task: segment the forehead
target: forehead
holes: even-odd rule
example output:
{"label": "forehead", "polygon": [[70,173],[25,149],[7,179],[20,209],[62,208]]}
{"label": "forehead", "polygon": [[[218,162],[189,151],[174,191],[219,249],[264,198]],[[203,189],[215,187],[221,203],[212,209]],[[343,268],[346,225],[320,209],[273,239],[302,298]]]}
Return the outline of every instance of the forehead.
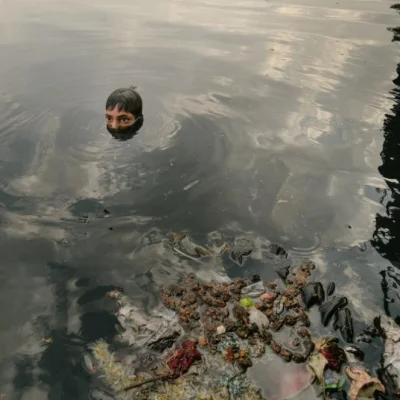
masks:
{"label": "forehead", "polygon": [[114,117],[125,116],[133,116],[133,114],[129,112],[122,109],[118,109],[117,105],[114,109],[110,109],[112,108],[106,110],[106,115]]}

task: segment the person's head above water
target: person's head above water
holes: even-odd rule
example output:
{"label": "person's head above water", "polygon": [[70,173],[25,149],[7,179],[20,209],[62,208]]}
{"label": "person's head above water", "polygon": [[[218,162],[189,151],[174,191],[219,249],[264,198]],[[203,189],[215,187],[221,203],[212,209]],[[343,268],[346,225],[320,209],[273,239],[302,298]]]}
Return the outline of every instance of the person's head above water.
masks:
{"label": "person's head above water", "polygon": [[107,130],[115,137],[122,139],[126,137],[127,138],[131,137],[140,129],[143,124],[143,114],[142,110],[143,108],[141,96],[136,92],[134,87],[130,87],[128,88],[121,88],[114,91],[110,94],[106,102],[106,111],[105,113]]}

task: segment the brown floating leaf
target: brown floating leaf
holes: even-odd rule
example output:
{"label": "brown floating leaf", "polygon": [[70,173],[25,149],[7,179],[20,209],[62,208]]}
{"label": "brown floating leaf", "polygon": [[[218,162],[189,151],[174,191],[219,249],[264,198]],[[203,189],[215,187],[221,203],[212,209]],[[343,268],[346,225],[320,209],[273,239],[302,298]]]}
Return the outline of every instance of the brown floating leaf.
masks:
{"label": "brown floating leaf", "polygon": [[325,368],[328,363],[325,357],[320,353],[316,353],[316,354],[311,355],[309,359],[309,364],[311,368],[312,368],[320,384],[324,383],[324,372]]}
{"label": "brown floating leaf", "polygon": [[349,395],[351,400],[357,400],[359,397],[364,398],[372,398],[375,391],[376,390],[383,392],[385,392],[385,388],[379,380],[379,379],[375,377],[371,377],[363,368],[356,366],[352,366],[345,369],[346,374],[352,379],[352,382]]}

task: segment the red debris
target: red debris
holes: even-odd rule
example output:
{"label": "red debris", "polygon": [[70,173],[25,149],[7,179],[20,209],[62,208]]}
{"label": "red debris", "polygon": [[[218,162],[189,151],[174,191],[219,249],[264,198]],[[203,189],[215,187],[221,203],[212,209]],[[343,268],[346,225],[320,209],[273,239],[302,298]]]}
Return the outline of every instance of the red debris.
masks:
{"label": "red debris", "polygon": [[335,343],[329,343],[328,345],[324,346],[321,350],[321,352],[326,359],[330,368],[336,371],[339,371],[342,364],[342,363],[346,361],[346,356],[344,351]]}
{"label": "red debris", "polygon": [[168,355],[166,359],[166,363],[170,369],[172,374],[172,378],[176,378],[187,372],[193,363],[197,360],[201,360],[201,353],[197,350],[195,341],[185,341]]}

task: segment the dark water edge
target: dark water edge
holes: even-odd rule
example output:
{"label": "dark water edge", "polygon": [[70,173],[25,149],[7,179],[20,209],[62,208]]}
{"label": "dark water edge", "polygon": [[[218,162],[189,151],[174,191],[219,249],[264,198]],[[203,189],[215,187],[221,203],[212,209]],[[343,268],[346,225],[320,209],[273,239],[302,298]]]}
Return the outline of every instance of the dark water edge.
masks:
{"label": "dark water edge", "polygon": [[[391,91],[383,96],[390,100],[381,131],[375,131],[376,138],[383,133],[382,162],[378,169],[385,186],[374,175],[365,185],[362,198],[381,205],[376,215],[372,238],[350,219],[362,197],[353,202],[354,192],[346,198],[346,191],[370,173],[369,169],[351,162],[347,149],[352,146],[364,146],[361,132],[369,125],[359,120],[354,128],[346,117],[336,123],[337,134],[322,140],[324,150],[340,153],[326,159],[311,150],[296,154],[298,149],[285,144],[282,136],[257,137],[261,148],[246,147],[243,120],[254,118],[255,132],[265,123],[271,132],[281,129],[279,108],[288,107],[293,93],[278,83],[279,75],[274,76],[268,86],[276,100],[279,104],[266,121],[256,115],[264,111],[248,92],[240,96],[242,70],[230,59],[238,85],[230,95],[216,92],[206,99],[190,95],[178,113],[179,125],[169,114],[159,127],[155,122],[143,134],[166,130],[172,138],[172,144],[150,143],[139,137],[124,148],[98,145],[101,115],[92,102],[85,107],[78,89],[69,98],[66,81],[62,92],[52,92],[44,74],[36,77],[36,89],[14,85],[14,91],[6,92],[0,125],[2,153],[1,162],[2,248],[1,284],[2,320],[0,354],[0,390],[14,399],[85,399],[90,382],[79,363],[83,343],[101,337],[112,338],[115,332],[111,306],[101,295],[115,285],[121,286],[148,311],[158,302],[157,286],[162,282],[175,280],[198,267],[165,251],[159,244],[170,230],[188,230],[198,243],[206,243],[219,233],[232,243],[248,243],[260,251],[241,268],[225,258],[222,265],[204,265],[204,277],[211,277],[224,267],[231,277],[258,274],[267,280],[273,276],[276,263],[262,257],[262,249],[272,242],[284,245],[293,261],[310,256],[318,265],[317,277],[324,281],[336,281],[339,293],[351,294],[351,307],[356,319],[355,330],[361,332],[376,313],[384,312],[400,323],[399,272],[397,213],[399,209],[399,116],[400,98],[399,63]],[[165,83],[147,83],[161,72],[155,68],[142,78],[154,120],[158,109],[164,110]],[[105,182],[106,190],[100,194],[97,183],[80,175],[80,165],[106,170],[112,163],[114,175]],[[325,175],[331,174],[343,184],[339,202],[327,200],[323,191],[329,183]],[[68,65],[71,47],[64,51],[65,61],[54,60],[54,70],[65,62],[66,71],[90,78],[90,73],[78,70],[79,62]],[[297,168],[300,176],[287,191],[300,200],[292,209],[282,209],[288,199],[283,182],[290,182]],[[10,57],[23,72],[26,56],[22,43],[18,55]],[[204,67],[199,55],[197,60],[206,76],[215,66],[221,75],[228,62]],[[262,78],[250,75],[243,84],[254,88],[261,84]],[[171,77],[179,62],[159,66]],[[53,343],[44,350],[38,342],[44,337],[52,337]],[[172,58],[187,54],[183,49],[164,51]],[[92,155],[101,152],[107,165],[101,166]],[[69,31],[72,43],[80,42],[79,32]],[[394,43],[399,40],[400,28],[391,28]],[[102,46],[93,29],[90,44]],[[224,106],[239,112],[231,117],[224,114]],[[233,44],[246,40],[231,31]],[[58,29],[42,27],[38,29],[45,40],[46,32]],[[321,175],[311,176],[308,168],[321,169]],[[46,101],[34,96],[51,91]],[[95,89],[102,102],[106,90]],[[213,110],[196,113],[197,107],[208,107]],[[102,131],[101,144],[111,140]],[[41,170],[45,157],[50,157],[45,171]],[[255,112],[241,112],[248,106],[255,108]],[[379,66],[372,66],[372,74],[379,73]],[[146,53],[143,64],[149,63],[151,57]],[[38,176],[44,184],[38,185],[33,176]],[[31,180],[27,183],[17,179],[27,176]],[[197,185],[185,190],[181,189],[197,181]],[[344,85],[352,81],[342,75]],[[47,103],[56,104],[49,113]],[[378,12],[371,20],[380,22]],[[274,151],[264,150],[270,143]],[[378,341],[373,350],[382,349]],[[156,62],[166,61],[162,54]],[[186,27],[188,35],[197,35]],[[321,103],[330,103],[321,95]],[[370,57],[380,57],[379,50]],[[367,211],[360,219],[370,217]],[[58,190],[51,190],[54,181]],[[51,62],[45,70],[52,71]],[[344,90],[338,98],[348,95]]]}
{"label": "dark water edge", "polygon": [[[390,113],[386,114],[383,129],[384,141],[381,154],[382,164],[379,168],[379,171],[384,178],[389,189],[383,193],[382,202],[385,206],[386,210],[385,214],[377,214],[376,219],[376,228],[371,241],[372,246],[379,252],[383,258],[389,260],[392,265],[384,270],[380,271],[382,278],[381,287],[384,294],[383,308],[386,314],[391,317],[400,325],[400,305],[399,288],[400,282],[399,277],[399,254],[400,226],[397,222],[397,217],[399,214],[399,156],[398,149],[399,145],[400,119],[400,64],[397,64],[396,73],[397,75],[393,82],[395,86],[390,94],[394,100],[394,103]],[[399,33],[400,27],[389,28],[393,33],[393,42],[398,42],[400,39]],[[400,8],[400,4],[396,3],[390,7],[398,11]]]}

